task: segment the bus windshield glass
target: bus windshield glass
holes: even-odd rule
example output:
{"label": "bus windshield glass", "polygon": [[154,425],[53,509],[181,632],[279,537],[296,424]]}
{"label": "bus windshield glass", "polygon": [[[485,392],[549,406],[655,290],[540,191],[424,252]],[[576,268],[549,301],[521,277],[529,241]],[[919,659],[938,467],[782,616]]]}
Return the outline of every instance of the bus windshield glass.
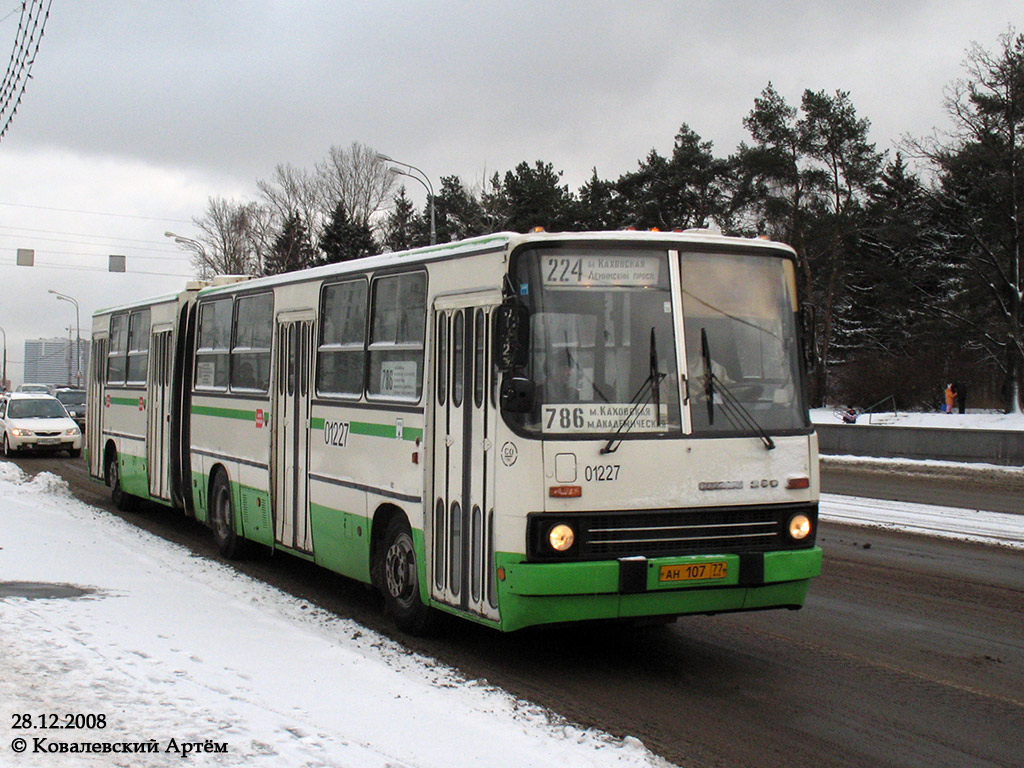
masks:
{"label": "bus windshield glass", "polygon": [[809,428],[802,387],[796,325],[795,274],[791,260],[766,256],[683,252],[679,258],[691,430],[696,435],[726,435],[752,432],[751,421],[763,430],[775,433]]}
{"label": "bus windshield glass", "polygon": [[[549,437],[677,437],[686,432],[699,436],[733,436],[808,430],[797,338],[795,274],[792,261],[774,255],[675,251],[653,248],[609,248],[594,249],[581,246],[530,249],[519,253],[513,268],[513,287],[530,315],[530,353],[526,368],[518,373],[535,383],[532,411],[506,414],[511,423],[526,432]],[[679,273],[676,302],[683,309],[680,318],[674,315],[669,259],[678,259]],[[686,355],[682,378],[676,349]]]}
{"label": "bus windshield glass", "polygon": [[530,312],[530,357],[524,374],[537,385],[532,412],[507,416],[524,431],[551,436],[609,436],[617,431],[624,435],[664,436],[681,434],[681,419],[667,250],[594,248],[576,247],[538,248],[519,252],[512,284]]}

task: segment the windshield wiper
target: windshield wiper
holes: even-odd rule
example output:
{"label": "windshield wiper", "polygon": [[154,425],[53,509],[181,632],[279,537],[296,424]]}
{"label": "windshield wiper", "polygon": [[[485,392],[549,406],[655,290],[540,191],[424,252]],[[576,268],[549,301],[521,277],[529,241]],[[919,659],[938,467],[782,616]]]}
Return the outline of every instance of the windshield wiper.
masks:
{"label": "windshield wiper", "polygon": [[606,445],[600,450],[600,454],[608,454],[616,451],[621,443],[619,436],[631,428],[640,409],[652,400],[654,405],[656,425],[660,427],[660,384],[667,374],[659,372],[658,363],[655,328],[652,326],[650,338],[650,368],[648,376],[630,401],[632,407],[626,417],[609,439]]}
{"label": "windshield wiper", "polygon": [[755,433],[770,451],[775,448],[775,443],[740,400],[733,394],[725,383],[713,372],[711,355],[706,333],[706,329],[702,328],[701,333],[702,356],[705,368],[704,384],[708,410],[709,424],[714,424],[714,406],[713,402],[716,382],[721,396],[722,410],[734,428],[738,430],[746,429]]}

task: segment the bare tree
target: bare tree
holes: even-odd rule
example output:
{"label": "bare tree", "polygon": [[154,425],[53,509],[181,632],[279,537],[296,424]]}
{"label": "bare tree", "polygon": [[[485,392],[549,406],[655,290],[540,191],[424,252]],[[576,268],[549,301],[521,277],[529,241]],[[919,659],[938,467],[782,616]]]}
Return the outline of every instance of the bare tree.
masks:
{"label": "bare tree", "polygon": [[339,202],[343,204],[346,212],[354,223],[373,226],[374,215],[389,202],[391,191],[395,183],[394,176],[375,150],[354,141],[348,149],[332,146],[326,160],[315,167],[325,216],[329,219]]}
{"label": "bare tree", "polygon": [[204,279],[220,274],[258,274],[260,266],[252,227],[258,213],[255,203],[239,203],[219,197],[210,197],[203,217],[192,219],[201,234],[195,241],[179,239],[179,243],[190,252],[190,257],[197,274]]}
{"label": "bare tree", "polygon": [[285,223],[297,214],[312,232],[319,232],[325,222],[329,220],[333,208],[325,205],[319,181],[316,175],[304,169],[296,168],[289,164],[279,164],[275,168],[272,178],[268,180],[259,180],[256,184],[264,206],[269,214],[268,227],[273,227],[277,233],[283,231]]}

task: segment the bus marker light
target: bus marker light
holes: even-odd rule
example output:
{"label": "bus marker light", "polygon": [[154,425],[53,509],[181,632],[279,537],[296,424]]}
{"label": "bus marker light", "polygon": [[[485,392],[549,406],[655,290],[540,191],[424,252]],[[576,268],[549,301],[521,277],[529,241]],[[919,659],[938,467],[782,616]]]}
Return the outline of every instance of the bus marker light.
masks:
{"label": "bus marker light", "polygon": [[582,487],[575,485],[561,485],[559,486],[553,486],[549,487],[549,497],[556,498],[577,498],[582,496]]}
{"label": "bus marker light", "polygon": [[499,581],[505,581],[506,577],[506,570],[502,567],[497,568],[497,576]]}
{"label": "bus marker light", "polygon": [[811,521],[806,515],[798,514],[792,517],[789,522],[789,534],[792,539],[798,541],[805,539],[811,533]]}
{"label": "bus marker light", "polygon": [[552,527],[549,532],[548,537],[550,546],[557,552],[565,552],[571,548],[575,539],[575,535],[573,529],[567,524],[561,523]]}
{"label": "bus marker light", "polygon": [[787,478],[786,489],[804,489],[809,488],[810,484],[809,478],[805,476],[796,476]]}

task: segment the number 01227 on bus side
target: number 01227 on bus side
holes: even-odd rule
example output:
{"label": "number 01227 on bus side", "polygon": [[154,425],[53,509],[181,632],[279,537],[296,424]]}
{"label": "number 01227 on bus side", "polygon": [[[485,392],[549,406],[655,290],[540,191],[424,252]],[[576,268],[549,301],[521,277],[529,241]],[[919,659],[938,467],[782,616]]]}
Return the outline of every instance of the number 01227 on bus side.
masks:
{"label": "number 01227 on bus side", "polygon": [[664,565],[659,568],[659,582],[670,582],[708,580],[716,580],[726,578],[728,572],[727,561],[711,561],[699,563],[680,565]]}

